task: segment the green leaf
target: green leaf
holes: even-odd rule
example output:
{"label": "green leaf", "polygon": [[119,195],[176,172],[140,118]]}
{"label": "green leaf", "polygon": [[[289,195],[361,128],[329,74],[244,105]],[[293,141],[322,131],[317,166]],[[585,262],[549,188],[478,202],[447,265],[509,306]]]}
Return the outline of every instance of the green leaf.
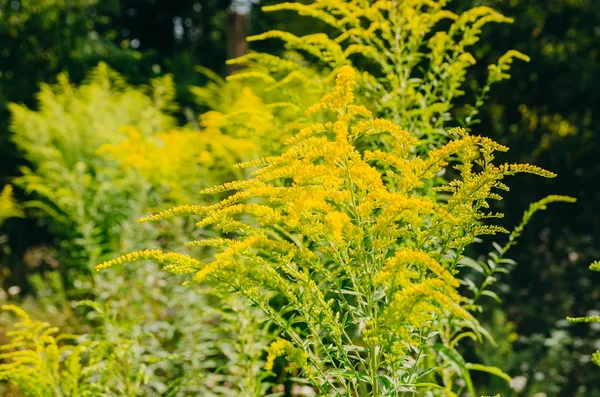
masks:
{"label": "green leaf", "polygon": [[497,252],[500,253],[503,251],[502,245],[501,247],[497,242],[492,242],[492,245]]}
{"label": "green leaf", "polygon": [[500,369],[496,367],[492,366],[487,366],[482,364],[466,363],[466,367],[471,370],[486,372],[497,376],[509,382],[513,379],[507,374]]}
{"label": "green leaf", "polygon": [[419,373],[418,372],[417,379],[419,379],[426,376],[427,375],[437,370],[439,368],[437,367],[432,367],[424,370]]}
{"label": "green leaf", "polygon": [[433,346],[445,360],[465,382],[468,391],[472,396],[476,396],[470,375],[469,370],[464,359],[456,349],[451,349],[441,344],[437,344]]}
{"label": "green leaf", "polygon": [[453,339],[450,343],[451,346],[456,346],[457,343],[462,339],[466,337],[470,338],[474,341],[477,341],[478,339],[474,332],[468,331],[467,332],[463,332],[459,334],[455,337]]}
{"label": "green leaf", "polygon": [[416,383],[418,384],[409,385],[405,385],[408,386],[430,388],[444,390],[447,396],[450,397],[458,397],[455,393],[450,390],[446,389],[443,387],[439,385],[432,383]]}
{"label": "green leaf", "polygon": [[342,347],[344,351],[359,351],[363,352],[367,350],[365,348],[361,346],[351,345],[346,345]]}
{"label": "green leaf", "polygon": [[499,303],[501,303],[501,299],[497,296],[497,294],[491,291],[487,290],[481,292],[481,295],[485,295],[493,299]]}
{"label": "green leaf", "polygon": [[478,262],[468,257],[464,257],[459,261],[459,265],[469,267],[480,273],[485,274],[486,272],[480,262]]}
{"label": "green leaf", "polygon": [[363,296],[363,294],[357,291],[350,290],[344,289],[340,289],[340,292],[343,294],[350,295]]}
{"label": "green leaf", "polygon": [[392,389],[392,387],[393,387],[391,378],[388,376],[383,375],[379,375],[379,382],[387,389]]}

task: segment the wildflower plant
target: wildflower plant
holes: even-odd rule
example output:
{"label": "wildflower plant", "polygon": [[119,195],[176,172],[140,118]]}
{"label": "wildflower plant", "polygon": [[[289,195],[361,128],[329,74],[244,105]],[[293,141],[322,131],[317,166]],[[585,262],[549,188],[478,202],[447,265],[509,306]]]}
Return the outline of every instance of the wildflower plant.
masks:
{"label": "wildflower plant", "polygon": [[489,65],[488,77],[479,92],[475,93],[473,103],[457,111],[455,101],[466,93],[464,85],[467,70],[476,63],[472,48],[480,39],[483,27],[490,23],[512,23],[511,19],[486,6],[475,7],[458,15],[447,8],[448,1],[412,0],[408,1],[386,0],[315,0],[306,4],[299,2],[284,2],[263,7],[264,12],[291,12],[321,22],[330,30],[329,34],[321,32],[298,36],[286,31],[274,30],[249,37],[250,42],[278,39],[284,43],[288,57],[262,53],[250,53],[229,62],[244,65],[249,68],[231,77],[235,81],[262,81],[269,85],[271,91],[301,85],[307,92],[326,89],[339,68],[345,65],[352,65],[361,71],[357,77],[361,103],[368,103],[376,115],[389,119],[403,126],[406,130],[426,143],[444,143],[448,121],[454,120],[467,128],[478,122],[477,116],[493,84],[509,78],[509,70],[514,59],[529,60],[527,56],[515,50],[509,50],[494,64]]}
{"label": "wildflower plant", "polygon": [[[523,172],[553,178],[552,173],[528,164],[495,164],[495,154],[509,149],[487,138],[473,135],[460,127],[448,130],[448,142],[424,154],[419,149],[419,139],[392,121],[376,117],[355,98],[357,74],[351,66],[342,66],[337,74],[335,89],[305,113],[315,121],[295,134],[282,154],[240,164],[241,168],[253,168],[251,179],[232,182],[204,190],[203,194],[231,194],[213,205],[184,205],[146,217],[141,221],[157,221],[186,213],[200,218],[197,224],[210,237],[216,230],[222,237],[190,241],[186,246],[216,253],[202,259],[177,253],[154,250],[134,252],[96,266],[97,270],[135,260],[154,260],[173,273],[191,275],[189,283],[215,282],[244,296],[264,312],[281,337],[268,348],[266,368],[271,369],[281,355],[288,363],[288,370],[298,374],[321,395],[389,396],[430,390],[449,395],[460,395],[464,386],[474,396],[469,370],[482,370],[506,377],[500,370],[464,362],[454,347],[467,332],[481,337],[486,334],[469,311],[468,299],[459,293],[458,267],[466,247],[479,236],[506,232],[502,227],[482,221],[502,217],[488,209],[490,201],[501,199],[500,192],[508,190],[503,178]],[[439,177],[452,164],[457,176],[448,181]],[[446,370],[451,367],[465,380],[459,387]]]}
{"label": "wildflower plant", "polygon": [[274,78],[260,79],[248,79],[248,75],[266,75],[266,71],[258,72],[266,67],[269,72],[277,69],[272,65],[262,65],[253,72],[247,69],[244,73],[231,75],[224,79],[212,72],[203,68],[198,68],[208,79],[208,83],[202,87],[191,87],[190,90],[194,96],[198,105],[208,110],[199,116],[198,129],[209,135],[219,132],[224,139],[236,139],[242,142],[246,141],[254,144],[253,151],[244,153],[247,159],[255,159],[256,155],[261,156],[280,153],[284,146],[284,142],[299,128],[308,125],[310,121],[303,113],[303,109],[321,98],[325,89],[324,83],[320,81],[319,72],[315,70],[311,76],[299,81],[286,81],[278,85]]}
{"label": "wildflower plant", "polygon": [[32,320],[26,312],[14,305],[3,305],[1,309],[11,312],[20,319],[14,324],[14,329],[6,333],[10,343],[2,345],[0,349],[0,380],[7,381],[16,386],[25,394],[32,397],[77,396],[100,396],[101,388],[89,381],[96,369],[94,359],[85,343],[72,343],[77,340],[78,336],[67,334],[58,334],[58,329],[50,326],[46,323]]}
{"label": "wildflower plant", "polygon": [[[572,323],[600,323],[600,316],[596,315],[588,315],[590,316],[576,317],[567,317],[567,320]],[[600,366],[600,350],[597,350],[591,357],[592,362],[599,366]],[[600,272],[600,261],[594,261],[589,267],[591,271]]]}
{"label": "wildflower plant", "polygon": [[[224,135],[207,121],[200,132],[189,128],[175,129],[172,115],[174,88],[169,75],[153,80],[146,86],[132,86],[104,64],[99,64],[81,85],[72,84],[65,75],[60,75],[57,84],[41,86],[38,110],[11,104],[13,139],[28,161],[14,185],[24,190],[28,200],[23,205],[28,215],[41,216],[55,240],[54,272],[45,273],[43,278],[59,281],[60,288],[48,288],[49,281],[42,281],[39,289],[32,291],[40,304],[26,308],[33,318],[43,318],[64,328],[57,319],[49,319],[46,313],[59,312],[69,320],[69,328],[97,342],[103,339],[111,343],[96,351],[108,377],[115,395],[161,395],[176,386],[181,394],[200,393],[207,396],[227,395],[232,391],[260,396],[264,386],[262,350],[272,339],[269,333],[250,333],[240,325],[264,321],[260,314],[236,297],[206,289],[182,288],[178,280],[161,273],[155,264],[133,265],[109,274],[90,274],[90,264],[144,247],[177,249],[192,229],[184,219],[175,227],[164,228],[160,223],[136,228],[136,219],[145,214],[189,202],[199,189],[243,176],[243,171],[233,168],[234,163],[255,158],[256,145],[245,139]],[[95,320],[86,321],[70,309],[81,298],[97,299],[102,304],[89,313]],[[0,223],[4,217],[22,215],[11,199],[9,186],[0,196]],[[53,299],[42,299],[41,289],[46,289]],[[240,345],[240,340],[253,340],[253,344]]]}
{"label": "wildflower plant", "polygon": [[31,213],[36,213],[43,218],[68,256],[62,260],[67,264],[70,279],[89,272],[91,267],[106,252],[113,252],[118,249],[115,244],[121,242],[122,226],[132,212],[132,208],[143,211],[148,187],[132,174],[121,172],[95,153],[101,145],[121,140],[118,131],[120,126],[134,124],[143,135],[150,135],[173,127],[174,119],[169,113],[175,108],[173,80],[168,76],[155,79],[146,87],[130,87],[120,75],[109,68],[106,64],[100,63],[89,75],[86,81],[78,87],[70,82],[66,74],[59,75],[55,85],[43,85],[37,95],[39,109],[32,109],[20,104],[10,103],[12,139],[29,165],[20,168],[21,175],[14,179],[15,187],[22,189],[28,199],[22,206]]}
{"label": "wildflower plant", "polygon": [[13,196],[13,189],[11,185],[5,185],[0,192],[0,227],[6,219],[14,217],[23,217],[24,215],[21,207],[15,200]]}

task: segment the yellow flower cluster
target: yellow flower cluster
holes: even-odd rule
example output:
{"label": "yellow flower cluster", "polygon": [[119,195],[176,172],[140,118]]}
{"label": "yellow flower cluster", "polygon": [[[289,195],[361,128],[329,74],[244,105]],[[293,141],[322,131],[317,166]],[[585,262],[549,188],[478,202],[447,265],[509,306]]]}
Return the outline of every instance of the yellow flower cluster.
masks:
{"label": "yellow flower cluster", "polygon": [[268,354],[264,368],[270,372],[273,368],[274,362],[276,358],[285,355],[286,359],[289,360],[291,365],[288,369],[290,371],[296,368],[307,368],[306,362],[308,357],[306,353],[296,347],[288,341],[283,339],[279,339],[271,343],[267,350]]}
{"label": "yellow flower cluster", "polygon": [[[258,72],[261,68],[257,66],[256,70],[247,70],[242,73],[229,76],[226,82],[212,72],[202,69],[209,79],[209,83],[203,87],[192,87],[192,91],[199,105],[207,107],[211,110],[199,116],[199,123],[205,136],[222,139],[225,144],[229,140],[234,139],[241,143],[253,143],[252,151],[237,159],[238,161],[253,158],[247,154],[265,155],[280,152],[283,144],[297,129],[305,126],[307,119],[303,117],[302,109],[318,98],[311,91],[323,92],[321,88],[310,88],[310,82],[303,78],[296,79],[293,73],[288,74],[285,78],[279,81],[267,74]],[[270,55],[262,54],[261,60],[275,71],[279,68],[270,62]],[[248,54],[250,58],[258,54]]]}
{"label": "yellow flower cluster", "polygon": [[160,250],[145,250],[126,254],[97,266],[97,270],[121,264],[145,260],[149,260],[166,265],[164,269],[177,274],[187,274],[196,272],[203,267],[201,262],[186,255],[170,252],[166,253]]}
{"label": "yellow flower cluster", "polygon": [[[94,387],[90,379],[91,372],[85,370],[82,364],[87,353],[85,344],[71,345],[63,343],[68,340],[77,339],[76,335],[64,334],[56,335],[59,329],[51,327],[47,323],[31,320],[28,314],[18,307],[11,305],[2,305],[1,309],[12,313],[20,319],[14,324],[14,330],[8,331],[6,335],[9,341],[0,347],[0,380],[7,381],[16,386],[24,395],[46,397],[57,395],[90,395],[90,388]],[[95,358],[91,357],[89,370],[93,368]]]}
{"label": "yellow flower cluster", "polygon": [[217,127],[212,127],[210,123],[206,123],[206,128],[200,132],[191,130],[160,132],[150,136],[143,135],[133,126],[122,127],[121,132],[125,137],[121,142],[102,145],[96,152],[100,155],[118,162],[124,170],[135,170],[153,186],[161,187],[166,191],[164,195],[174,203],[189,202],[198,190],[216,182],[233,176],[230,164],[249,158],[257,151],[256,145],[247,140],[223,135]]}
{"label": "yellow flower cluster", "polygon": [[[392,120],[401,123],[411,134],[441,142],[445,136],[444,123],[451,118],[452,100],[462,95],[466,72],[476,61],[469,49],[480,39],[483,26],[492,23],[509,23],[513,20],[485,6],[476,7],[458,15],[446,9],[446,1],[415,0],[398,2],[391,0],[366,1],[362,0],[316,0],[309,3],[288,2],[262,7],[266,12],[291,11],[305,17],[316,19],[330,26],[333,32],[332,37],[322,34],[312,34],[300,37],[285,31],[271,31],[250,37],[249,41],[280,39],[288,51],[288,58],[258,53],[243,56],[231,63],[247,65],[248,69],[234,76],[234,80],[260,80],[274,86],[285,85],[296,80],[300,85],[321,91],[330,79],[329,69],[336,74],[344,65],[361,63],[353,60],[364,57],[369,65],[358,77],[360,87],[371,106],[375,105],[377,114],[391,115]],[[508,72],[513,59],[528,60],[527,56],[511,49],[494,65],[490,65],[488,83],[482,92],[483,98],[491,85],[509,77]],[[476,103],[466,123],[471,124],[480,104]],[[311,113],[323,108],[323,104],[318,104],[309,109]],[[326,72],[317,72],[309,66],[311,62]],[[440,21],[449,21],[447,30],[440,27]],[[426,70],[422,68],[424,58],[428,60]],[[306,54],[306,60],[296,54]],[[327,97],[336,97],[335,92]]]}
{"label": "yellow flower cluster", "polygon": [[455,288],[459,287],[459,281],[451,275],[449,271],[433,258],[425,252],[411,249],[403,249],[396,252],[394,256],[386,261],[384,266],[376,276],[374,281],[390,286],[405,287],[410,280],[396,280],[396,277],[403,276],[404,270],[413,265],[427,269],[442,280],[448,285]]}
{"label": "yellow flower cluster", "polygon": [[269,346],[268,351],[268,355],[267,360],[265,364],[265,370],[272,370],[275,359],[285,353],[287,348],[292,347],[291,343],[282,339],[278,339],[280,340],[275,341]]}
{"label": "yellow flower cluster", "polygon": [[[133,260],[150,259],[167,264],[167,271],[193,273],[192,282],[201,282],[209,278],[241,292],[262,309],[285,334],[285,340],[274,343],[269,350],[266,368],[271,368],[276,356],[300,351],[305,352],[303,371],[318,374],[344,360],[350,366],[374,359],[375,375],[381,371],[395,376],[403,359],[420,340],[421,333],[439,329],[451,318],[454,327],[474,327],[475,321],[463,306],[464,300],[457,291],[456,267],[464,249],[477,235],[504,231],[498,226],[481,224],[480,219],[500,216],[488,212],[488,200],[499,198],[498,190],[504,190],[503,177],[523,172],[549,177],[554,175],[535,166],[519,164],[494,165],[494,152],[508,150],[489,139],[470,135],[463,128],[449,131],[450,141],[427,153],[421,153],[416,139],[404,129],[391,122],[375,118],[364,108],[355,104],[356,72],[351,66],[342,66],[337,77],[335,89],[307,113],[317,118],[316,111],[328,112],[335,120],[310,126],[301,130],[282,154],[244,163],[240,167],[253,168],[250,179],[231,182],[204,190],[205,195],[232,191],[218,204],[179,207],[148,217],[143,221],[153,221],[187,213],[199,218],[197,225],[208,235],[228,234],[226,238],[219,237],[190,242],[189,247],[212,247],[218,249],[209,262],[203,263],[179,254],[166,254],[160,251],[142,251],[99,265],[98,269]],[[359,393],[360,383],[353,383],[343,374],[334,371],[329,375],[322,375],[322,381],[330,379]],[[448,183],[436,175],[451,162],[455,163],[459,176]],[[281,299],[279,310],[273,310],[271,299],[274,295]],[[448,193],[436,195],[432,188]],[[301,322],[304,327],[293,327],[294,322]]]}

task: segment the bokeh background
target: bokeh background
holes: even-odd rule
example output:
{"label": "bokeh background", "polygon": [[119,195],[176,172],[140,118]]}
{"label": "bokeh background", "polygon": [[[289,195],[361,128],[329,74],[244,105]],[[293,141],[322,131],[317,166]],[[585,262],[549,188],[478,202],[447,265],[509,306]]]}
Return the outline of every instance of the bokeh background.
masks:
{"label": "bokeh background", "polygon": [[[523,383],[502,396],[600,396],[600,370],[590,363],[590,353],[600,346],[600,329],[588,324],[569,325],[564,317],[600,313],[600,276],[588,271],[588,264],[600,258],[600,110],[600,1],[588,0],[454,0],[449,7],[457,12],[478,5],[488,5],[515,19],[515,23],[498,25],[486,29],[474,53],[481,61],[471,69],[468,86],[474,89],[483,82],[487,66],[512,47],[530,56],[532,62],[514,64],[511,80],[494,87],[474,132],[489,136],[511,148],[505,160],[528,162],[556,172],[559,177],[549,180],[523,177],[513,181],[512,190],[502,205],[511,209],[503,221],[508,226],[516,224],[529,203],[552,193],[576,196],[578,203],[556,205],[533,219],[512,254],[518,265],[501,278],[496,288],[503,303],[487,302],[486,322],[498,340],[498,346],[472,347],[470,354],[487,364],[499,366]],[[206,84],[206,76],[195,69],[201,65],[223,76],[231,72],[224,62],[249,50],[244,37],[274,28],[297,32],[309,30],[304,19],[286,14],[263,14],[259,6],[278,2],[267,0],[0,0],[0,186],[10,183],[28,163],[11,140],[9,102],[37,108],[36,94],[42,83],[56,83],[58,74],[65,71],[73,83],[80,83],[100,61],[121,74],[129,84],[145,84],[157,77],[172,74],[175,85],[175,100],[180,106],[172,113],[181,124],[193,121],[202,110],[190,93],[189,86]],[[8,219],[0,228],[0,300],[36,298],[31,276],[62,267],[52,253],[57,249],[55,231],[36,213],[24,218]],[[275,53],[282,49],[277,41],[266,41],[253,48]],[[26,191],[15,189],[17,200],[27,200]]]}

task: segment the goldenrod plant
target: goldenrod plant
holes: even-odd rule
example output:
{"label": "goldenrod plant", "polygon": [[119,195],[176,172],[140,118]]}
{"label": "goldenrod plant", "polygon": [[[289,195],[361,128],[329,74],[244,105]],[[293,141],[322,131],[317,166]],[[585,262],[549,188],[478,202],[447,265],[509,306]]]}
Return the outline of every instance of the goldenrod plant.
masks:
{"label": "goldenrod plant", "polygon": [[[168,75],[141,87],[131,86],[104,64],[100,64],[81,85],[72,85],[63,74],[55,86],[43,86],[39,96],[39,111],[11,104],[13,138],[30,163],[15,182],[31,199],[23,204],[28,215],[40,216],[57,239],[54,262],[62,280],[51,273],[35,278],[33,294],[43,301],[35,305],[22,301],[34,317],[47,319],[49,313],[60,310],[70,319],[68,326],[84,331],[91,339],[107,338],[105,322],[86,322],[70,309],[73,300],[94,297],[102,302],[103,317],[110,319],[111,338],[131,354],[124,356],[138,372],[143,367],[143,385],[134,379],[123,390],[140,390],[143,395],[158,395],[175,386],[184,395],[198,392],[208,396],[226,395],[233,390],[245,395],[260,395],[266,384],[262,379],[262,351],[272,338],[268,332],[261,334],[253,331],[264,318],[238,298],[207,289],[197,290],[183,289],[175,279],[167,279],[154,264],[133,265],[108,274],[89,276],[89,264],[128,251],[150,246],[165,249],[176,249],[191,227],[184,221],[175,228],[166,228],[158,224],[139,229],[135,222],[142,214],[189,202],[199,189],[244,176],[231,165],[254,158],[257,146],[248,140],[224,135],[207,121],[202,130],[176,129],[171,111],[175,109],[173,83]],[[118,379],[133,379],[117,371],[129,368],[120,364],[112,366]],[[250,344],[239,344],[249,337],[254,341]],[[53,299],[41,299],[49,294]],[[101,356],[103,363],[110,358]]]}
{"label": "goldenrod plant", "polygon": [[60,396],[71,397],[98,396],[102,395],[103,385],[93,382],[92,378],[96,375],[97,368],[93,352],[86,343],[71,343],[77,340],[78,336],[67,334],[58,334],[59,330],[44,322],[32,320],[26,312],[14,305],[2,305],[2,310],[13,312],[18,318],[13,330],[7,332],[8,342],[0,347],[0,380],[7,381],[20,389],[25,395],[33,397],[51,397]]}
{"label": "goldenrod plant", "polygon": [[24,214],[19,204],[15,200],[13,196],[13,189],[11,185],[5,185],[0,192],[0,227],[6,219],[14,217],[23,217]]}
{"label": "goldenrod plant", "polygon": [[403,126],[407,131],[428,144],[443,143],[449,122],[459,123],[468,128],[477,122],[477,115],[492,85],[510,77],[509,70],[514,59],[529,60],[527,56],[515,50],[509,50],[495,64],[489,65],[489,75],[480,92],[475,94],[471,105],[456,109],[455,100],[465,94],[465,78],[468,68],[476,62],[472,47],[479,41],[483,26],[492,23],[511,23],[511,19],[486,6],[478,6],[458,15],[447,9],[447,1],[413,0],[408,1],[388,0],[315,0],[306,4],[302,2],[288,2],[262,7],[265,12],[288,11],[323,22],[331,31],[329,35],[321,32],[302,36],[283,31],[270,31],[247,38],[250,42],[278,39],[284,43],[285,49],[297,55],[281,57],[263,53],[251,53],[229,62],[246,65],[249,69],[230,77],[237,81],[263,81],[270,86],[284,89],[290,85],[310,86],[313,90],[328,87],[327,83],[340,67],[351,64],[361,70],[357,78],[361,102],[368,103],[376,115],[389,119]]}
{"label": "goldenrod plant", "polygon": [[59,75],[56,85],[43,85],[38,95],[39,110],[33,110],[19,104],[10,104],[12,138],[29,166],[21,167],[21,175],[14,180],[14,185],[24,190],[29,199],[22,205],[31,212],[39,211],[69,256],[64,258],[70,272],[85,273],[103,253],[118,250],[123,223],[135,209],[143,212],[148,187],[131,173],[122,173],[95,153],[102,144],[117,142],[122,139],[117,132],[122,125],[135,125],[142,134],[149,135],[169,129],[174,125],[174,118],[168,113],[175,108],[173,101],[174,91],[172,79],[168,76],[153,80],[148,87],[133,87],[126,84],[122,77],[103,64],[99,64],[90,74],[86,82],[79,86],[73,85],[65,74]]}
{"label": "goldenrod plant", "polygon": [[236,74],[224,79],[205,69],[198,68],[207,77],[209,82],[204,86],[190,88],[198,105],[208,110],[200,115],[197,123],[199,128],[205,131],[220,131],[224,136],[252,142],[255,146],[253,158],[281,152],[287,139],[298,129],[308,124],[310,120],[303,115],[303,109],[318,100],[324,92],[325,84],[314,76],[319,76],[319,71],[313,70],[312,77],[304,80],[277,85],[273,79],[246,79],[249,71],[240,74]]}
{"label": "goldenrod plant", "polygon": [[[600,323],[600,316],[596,315],[588,315],[590,316],[576,317],[568,317],[567,320],[572,323]],[[600,350],[598,350],[592,355],[591,359],[596,365],[600,366]],[[589,267],[591,271],[600,272],[600,261],[594,261]]]}
{"label": "goldenrod plant", "polygon": [[[357,73],[347,64],[339,69],[334,90],[305,112],[314,123],[298,132],[283,153],[238,165],[242,168],[253,168],[252,177],[203,190],[204,194],[232,193],[214,205],[183,205],[141,219],[147,223],[185,214],[199,217],[197,225],[209,238],[193,240],[186,244],[191,249],[211,247],[222,251],[199,259],[181,253],[152,250],[136,251],[96,266],[98,270],[128,262],[150,260],[162,264],[164,270],[178,274],[191,274],[190,283],[215,282],[240,294],[262,310],[281,335],[267,350],[266,369],[273,369],[282,355],[289,369],[321,395],[393,396],[428,391],[442,395],[461,395],[465,390],[476,395],[468,371],[485,371],[509,379],[500,369],[465,362],[454,346],[468,332],[480,338],[486,334],[468,309],[468,299],[459,293],[458,267],[466,247],[479,236],[506,232],[505,228],[483,221],[502,217],[489,210],[490,201],[502,199],[500,192],[508,189],[503,179],[522,172],[552,178],[555,174],[528,164],[495,164],[495,154],[509,149],[487,138],[473,135],[461,128],[447,130],[448,142],[424,154],[419,151],[419,139],[391,120],[376,117],[355,98]],[[457,173],[452,180],[444,180],[438,176],[452,164]],[[223,237],[210,238],[215,231]]]}

